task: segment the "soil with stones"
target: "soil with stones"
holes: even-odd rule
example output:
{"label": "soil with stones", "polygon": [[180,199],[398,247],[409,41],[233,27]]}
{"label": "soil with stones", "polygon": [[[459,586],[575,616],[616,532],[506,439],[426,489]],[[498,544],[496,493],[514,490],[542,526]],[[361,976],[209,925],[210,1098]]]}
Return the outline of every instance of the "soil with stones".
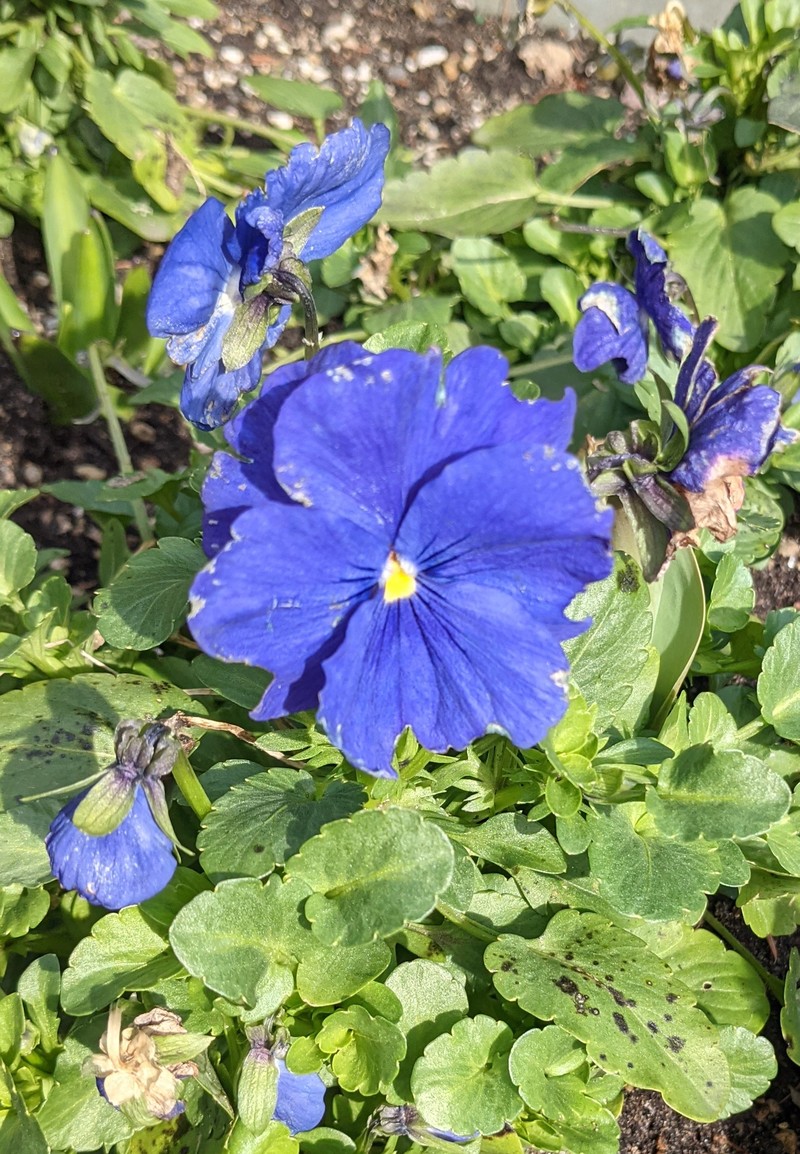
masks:
{"label": "soil with stones", "polygon": [[[356,111],[372,80],[382,79],[396,109],[401,139],[419,162],[426,163],[467,143],[474,128],[490,115],[554,90],[600,88],[594,76],[596,56],[590,47],[494,21],[478,21],[464,0],[309,0],[292,4],[270,0],[231,0],[216,21],[199,25],[218,51],[215,60],[175,61],[180,91],[186,99],[237,116],[263,115],[263,104],[248,93],[246,76],[261,72],[333,87],[345,96],[344,119]],[[676,1115],[656,1093],[630,1091],[621,1118],[623,1154],[800,1154],[800,1075],[784,1050],[776,1007],[766,1031],[777,1052],[780,1070],[768,1093],[744,1114],[705,1126]],[[26,391],[0,354],[0,487],[37,486],[58,480],[104,478],[117,472],[110,441],[102,422],[57,428],[49,423],[44,403]],[[33,534],[40,547],[65,551],[54,563],[66,569],[76,591],[87,596],[96,584],[99,530],[85,513],[43,495],[19,511],[14,518]],[[143,406],[125,431],[135,468],[179,469],[187,463],[190,441],[178,414],[163,406]],[[49,309],[45,264],[36,232],[23,224],[0,249],[5,274],[40,315]],[[800,608],[800,532],[795,524],[769,565],[755,575],[759,614],[786,604]],[[791,945],[800,946],[800,935],[770,943],[752,936],[733,905],[720,896],[711,900],[712,911],[770,972],[783,978]],[[274,110],[265,114],[277,128],[295,124],[285,112]]]}

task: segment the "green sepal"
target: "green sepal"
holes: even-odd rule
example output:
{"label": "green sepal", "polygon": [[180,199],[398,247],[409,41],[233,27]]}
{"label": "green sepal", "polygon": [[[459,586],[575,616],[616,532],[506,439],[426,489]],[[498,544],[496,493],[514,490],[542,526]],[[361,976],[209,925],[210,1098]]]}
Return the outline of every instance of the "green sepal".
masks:
{"label": "green sepal", "polygon": [[641,498],[633,491],[622,491],[619,496],[623,509],[632,530],[641,563],[643,575],[646,581],[651,582],[655,580],[665,561],[670,534],[666,526],[653,516]]}
{"label": "green sepal", "polygon": [[259,350],[263,344],[267,334],[270,318],[270,300],[262,293],[237,306],[230,326],[223,341],[222,350],[222,361],[227,372],[235,371],[245,366]]}
{"label": "green sepal", "polygon": [[189,854],[192,852],[181,845],[178,840],[171,822],[163,785],[160,780],[145,778],[142,782],[142,786],[145,790],[152,815],[159,828],[170,840],[174,846]]}
{"label": "green sepal", "polygon": [[237,1102],[239,1117],[246,1127],[255,1134],[261,1134],[266,1130],[273,1117],[277,1101],[278,1068],[268,1051],[260,1047],[251,1050],[245,1057],[241,1069],[237,1094]]}
{"label": "green sepal", "polygon": [[129,813],[134,801],[137,784],[135,780],[126,778],[115,769],[103,775],[89,790],[77,807],[72,818],[73,824],[86,834],[97,837],[107,835],[117,829]]}
{"label": "green sepal", "polygon": [[293,254],[299,258],[302,251],[320,220],[324,211],[322,207],[311,207],[294,217],[285,227],[283,236],[285,248],[289,248]]}

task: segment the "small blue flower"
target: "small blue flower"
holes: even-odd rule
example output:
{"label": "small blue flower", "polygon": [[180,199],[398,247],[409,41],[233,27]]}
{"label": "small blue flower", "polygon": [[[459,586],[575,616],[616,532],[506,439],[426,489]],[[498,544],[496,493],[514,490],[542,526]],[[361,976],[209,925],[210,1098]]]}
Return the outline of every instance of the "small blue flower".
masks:
{"label": "small blue flower", "polygon": [[796,435],[780,425],[781,397],[777,391],[765,385],[753,385],[754,378],[766,371],[762,366],[754,365],[738,371],[721,383],[705,354],[717,328],[715,318],[707,318],[698,327],[689,353],[679,369],[675,401],[686,414],[689,425],[689,442],[681,461],[668,475],[669,479],[690,492],[703,493],[717,479],[753,475],[762,465],[776,446],[793,441]]}
{"label": "small blue flower", "polygon": [[[45,842],[54,875],[65,889],[77,891],[90,903],[114,910],[146,900],[161,891],[168,884],[176,868],[172,841],[162,827],[169,828],[161,776],[171,771],[179,750],[164,725],[143,726],[138,722],[123,722],[118,726],[115,741],[117,760],[96,784],[70,800],[54,818]],[[85,824],[91,829],[113,827],[102,833],[86,832]],[[74,819],[80,806],[79,821]]]}
{"label": "small blue flower", "polygon": [[573,340],[573,361],[580,371],[591,371],[610,360],[621,382],[632,384],[642,379],[647,368],[649,346],[648,337],[649,322],[651,319],[664,349],[674,360],[681,360],[690,346],[694,328],[683,312],[672,303],[668,292],[669,274],[666,253],[651,236],[640,229],[629,234],[627,245],[635,260],[635,294],[620,286],[607,282],[598,282],[590,287],[578,302],[583,314],[576,327]]}
{"label": "small blue flower", "polygon": [[325,1085],[317,1073],[296,1074],[287,1069],[285,1062],[282,1058],[275,1058],[278,1070],[277,1101],[273,1118],[287,1126],[291,1134],[311,1130],[319,1124],[325,1114]]}
{"label": "small blue flower", "polygon": [[472,348],[443,368],[440,355],[391,350],[373,357],[356,346],[333,346],[305,367],[273,374],[269,388],[225,430],[238,459],[217,454],[203,493],[207,513],[206,548],[214,557],[192,585],[191,631],[206,653],[272,670],[275,677],[252,717],[264,719],[315,707],[322,725],[355,766],[380,776],[394,776],[391,764],[395,742],[407,725],[429,750],[461,749],[486,731],[506,732],[522,748],[536,744],[564,713],[567,669],[560,642],[586,629],[563,615],[574,594],[609,572],[610,512],[598,513],[575,459],[566,452],[575,411],[572,393],[562,402],[520,402],[504,383],[506,362],[491,348]]}
{"label": "small blue flower", "polygon": [[[289,319],[292,288],[303,263],[330,255],[373,216],[380,203],[390,133],[384,125],[365,126],[357,119],[351,126],[326,138],[318,152],[310,143],[294,148],[285,167],[266,173],[265,187],[249,194],[238,207],[234,225],[220,200],[209,198],[191,217],[169,245],[157,273],[147,307],[147,325],[152,335],[168,338],[167,351],[174,362],[186,366],[181,402],[183,415],[202,429],[217,427],[227,419],[241,394],[255,387],[260,377],[262,350],[274,346]],[[223,363],[223,343],[235,317],[247,302],[249,323],[257,329],[254,349],[242,364]]]}

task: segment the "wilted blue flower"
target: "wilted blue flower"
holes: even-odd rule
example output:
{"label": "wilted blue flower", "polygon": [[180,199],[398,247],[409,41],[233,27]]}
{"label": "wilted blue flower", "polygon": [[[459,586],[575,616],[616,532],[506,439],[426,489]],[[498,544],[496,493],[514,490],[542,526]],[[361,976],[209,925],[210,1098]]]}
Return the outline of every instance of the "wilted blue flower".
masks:
{"label": "wilted blue flower", "polygon": [[240,460],[218,453],[204,489],[207,551],[216,554],[192,586],[191,630],[204,650],[216,656],[273,670],[273,681],[252,716],[260,720],[314,707],[329,736],[357,768],[389,777],[395,741],[407,725],[430,750],[461,749],[486,731],[505,732],[522,748],[535,744],[564,713],[567,666],[560,643],[587,627],[567,620],[563,612],[577,592],[609,572],[610,512],[598,513],[575,459],[567,453],[575,400],[522,402],[503,384],[507,362],[489,347],[468,349],[443,369],[441,355],[392,350],[373,356],[352,345],[331,347],[308,365],[273,373],[268,390],[242,412],[225,432]]}
{"label": "wilted blue flower", "polygon": [[621,286],[607,282],[596,282],[578,301],[583,314],[576,327],[573,340],[573,361],[580,371],[591,371],[608,361],[612,362],[621,382],[632,384],[642,379],[647,368],[649,320],[652,320],[664,350],[676,360],[681,360],[688,350],[694,329],[687,316],[671,301],[668,290],[669,274],[666,253],[650,235],[639,228],[628,236],[627,246],[635,260],[635,294]]}
{"label": "wilted blue flower", "polygon": [[180,748],[164,725],[125,721],[118,726],[115,736],[116,761],[95,785],[73,798],[53,820],[45,842],[53,873],[64,888],[77,891],[91,903],[113,910],[135,904],[159,893],[169,882],[176,867],[172,841],[167,832],[169,823],[161,778],[172,770]]}
{"label": "wilted blue flower", "polygon": [[469,1143],[480,1136],[478,1131],[466,1136],[449,1131],[430,1126],[423,1120],[416,1109],[411,1105],[387,1106],[381,1108],[374,1116],[371,1124],[373,1129],[377,1129],[388,1135],[408,1137],[414,1141],[426,1144],[428,1139],[432,1138],[444,1142],[459,1144]]}
{"label": "wilted blue flower", "polygon": [[715,318],[707,318],[698,327],[689,354],[681,365],[677,380],[675,402],[686,414],[689,426],[689,443],[678,465],[668,474],[669,479],[691,492],[703,493],[714,480],[752,475],[762,466],[776,445],[794,440],[794,434],[780,426],[781,398],[777,391],[765,385],[753,385],[754,378],[766,371],[761,365],[750,366],[735,373],[721,383],[705,355],[717,328]]}
{"label": "wilted blue flower", "polygon": [[[304,263],[330,255],[372,217],[380,203],[390,133],[384,125],[365,126],[357,119],[351,126],[326,138],[318,152],[311,144],[301,144],[292,151],[285,167],[266,173],[265,188],[255,190],[239,204],[233,224],[220,201],[210,197],[191,217],[169,245],[157,273],[147,307],[147,324],[152,335],[169,338],[167,350],[173,361],[186,367],[180,407],[185,416],[201,428],[215,428],[228,418],[239,396],[259,383],[262,350],[275,344],[287,323]],[[222,347],[235,319],[240,339],[236,350]]]}

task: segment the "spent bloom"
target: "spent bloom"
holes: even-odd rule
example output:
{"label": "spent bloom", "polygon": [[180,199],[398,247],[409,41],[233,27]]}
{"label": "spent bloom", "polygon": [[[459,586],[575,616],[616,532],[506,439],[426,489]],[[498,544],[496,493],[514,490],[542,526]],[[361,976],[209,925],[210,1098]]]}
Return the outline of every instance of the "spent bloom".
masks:
{"label": "spent bloom", "polygon": [[506,361],[489,347],[468,349],[443,367],[441,354],[391,350],[372,356],[354,344],[331,346],[306,366],[289,366],[271,375],[269,388],[230,424],[225,432],[236,455],[216,454],[205,487],[207,565],[192,584],[190,628],[206,653],[272,670],[274,678],[252,716],[259,720],[314,708],[329,736],[354,765],[379,776],[394,776],[391,763],[396,740],[408,725],[430,750],[462,749],[486,731],[507,733],[522,748],[536,744],[564,712],[567,665],[560,643],[587,628],[563,613],[577,592],[609,572],[610,513],[598,511],[568,446],[575,400],[520,402],[505,383]]}
{"label": "spent bloom", "polygon": [[672,301],[669,294],[670,276],[666,254],[654,238],[639,228],[628,236],[627,245],[635,260],[635,294],[615,283],[601,282],[594,283],[581,298],[578,304],[583,314],[576,327],[573,340],[573,361],[580,371],[590,371],[607,362],[612,362],[621,382],[632,384],[642,379],[647,369],[649,345],[649,320],[653,323],[665,351],[675,360],[681,360],[688,351],[694,329],[688,318]]}
{"label": "spent bloom", "polygon": [[260,377],[262,350],[275,344],[289,319],[291,301],[305,294],[307,262],[329,256],[372,217],[380,204],[390,134],[384,124],[367,128],[357,119],[351,126],[327,137],[318,151],[308,142],[294,148],[285,166],[266,173],[265,185],[246,196],[238,206],[232,223],[219,199],[209,197],[172,240],[158,269],[147,306],[147,325],[152,335],[168,338],[167,350],[174,363],[186,366],[180,407],[187,419],[206,430],[227,420],[241,394],[255,387]]}
{"label": "spent bloom", "polygon": [[385,1134],[407,1137],[423,1145],[429,1145],[431,1139],[439,1143],[467,1144],[479,1137],[479,1132],[464,1136],[428,1125],[412,1105],[387,1106],[381,1108],[373,1117],[370,1124],[372,1129],[379,1130]]}
{"label": "spent bloom", "polygon": [[188,1053],[196,1053],[205,1048],[211,1039],[201,1038],[187,1034],[178,1015],[159,1007],[137,1016],[128,1028],[122,1029],[122,1009],[118,1003],[110,1008],[107,1027],[99,1042],[101,1052],[87,1059],[84,1072],[95,1075],[101,1093],[117,1110],[139,1102],[147,1116],[167,1121],[185,1110],[181,1097],[180,1080],[198,1074],[197,1064],[190,1060],[162,1060],[159,1054],[159,1037],[171,1039],[170,1053],[175,1054],[174,1039],[182,1034],[190,1044]]}
{"label": "spent bloom", "polygon": [[46,841],[52,872],[65,889],[75,890],[91,903],[113,910],[140,902],[160,892],[171,880],[176,864],[162,778],[171,772],[181,748],[165,724],[122,721],[115,732],[115,761],[95,784],[69,801],[53,820]]}

